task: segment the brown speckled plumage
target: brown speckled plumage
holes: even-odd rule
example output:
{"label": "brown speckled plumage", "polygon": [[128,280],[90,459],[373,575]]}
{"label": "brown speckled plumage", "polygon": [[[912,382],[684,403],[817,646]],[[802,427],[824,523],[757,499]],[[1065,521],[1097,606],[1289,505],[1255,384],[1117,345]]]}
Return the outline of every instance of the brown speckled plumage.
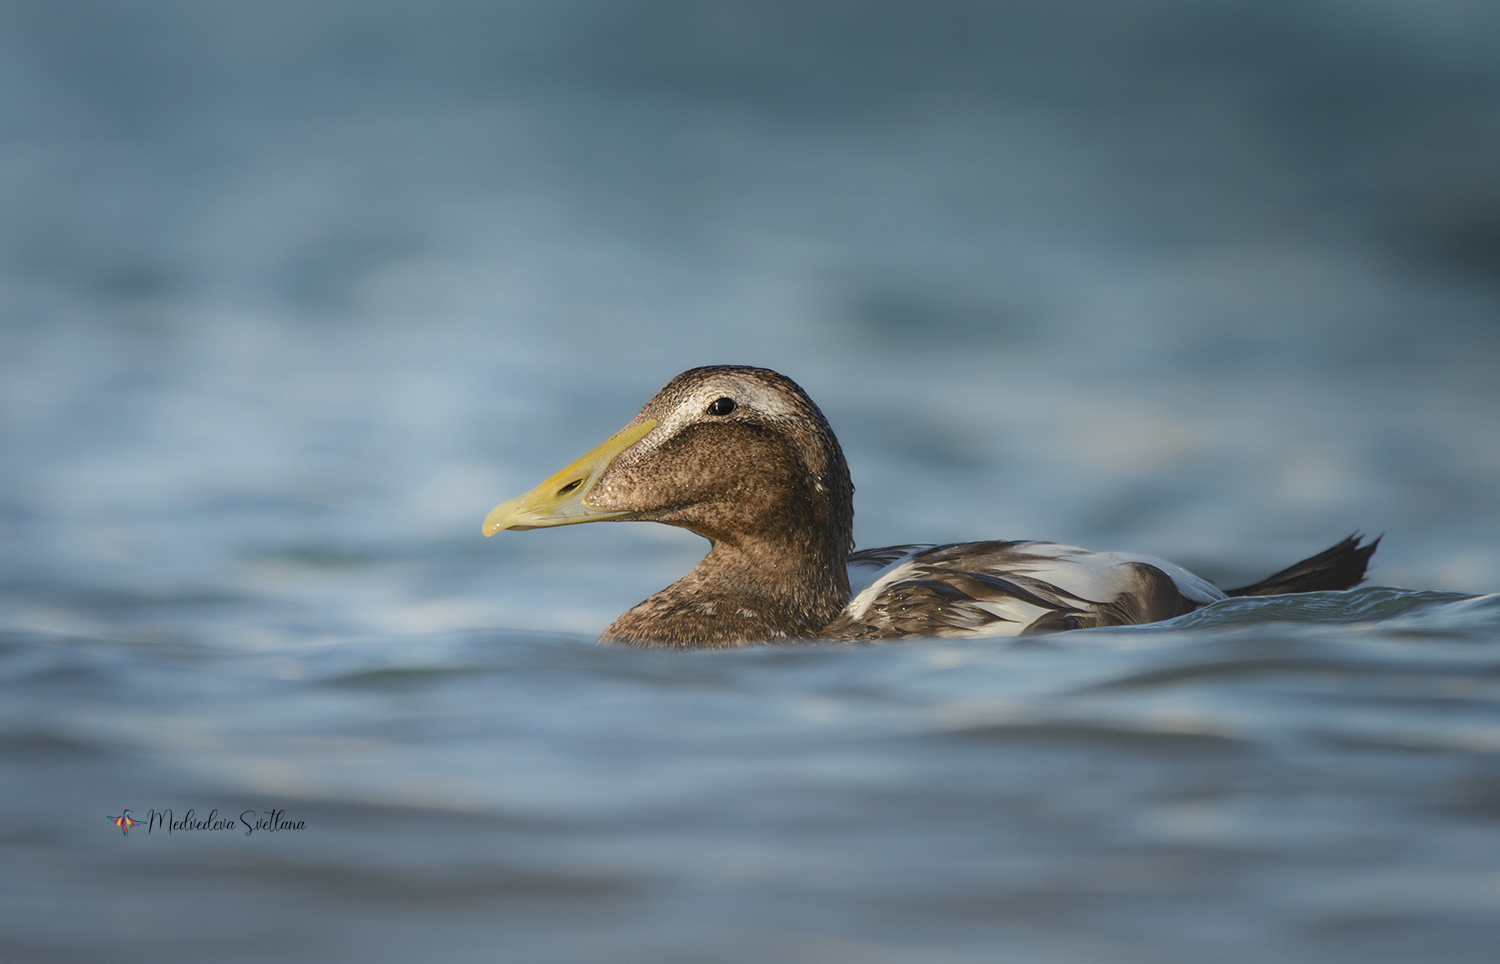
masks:
{"label": "brown speckled plumage", "polygon": [[[617,436],[521,498],[497,507],[486,522],[486,535],[502,528],[525,528],[606,519],[650,520],[685,528],[710,540],[711,550],[689,574],[621,615],[604,631],[600,641],[669,648],[720,648],[789,640],[1003,635],[1149,622],[1178,616],[1226,596],[1348,588],[1360,582],[1378,540],[1362,547],[1354,537],[1252,586],[1226,593],[1178,567],[1149,557],[1106,553],[1036,542],[991,542],[883,548],[852,554],[853,487],[842,451],[822,412],[794,382],[771,370],[740,366],[711,366],[690,370],[671,380]],[[848,565],[883,567],[869,587],[851,597]]]}
{"label": "brown speckled plumage", "polygon": [[[846,565],[851,546],[853,487],[845,459],[823,414],[794,382],[770,370],[735,366],[691,369],[670,381],[637,417],[667,422],[690,396],[741,397],[729,416],[699,415],[656,446],[637,446],[616,458],[595,485],[589,502],[603,508],[633,510],[636,518],[680,526],[711,540],[710,553],[685,577],[620,616],[603,632],[606,639],[637,644],[695,647],[732,646],[755,640],[813,637],[842,610],[850,595]],[[745,385],[774,394],[785,405],[771,413],[745,399]]]}

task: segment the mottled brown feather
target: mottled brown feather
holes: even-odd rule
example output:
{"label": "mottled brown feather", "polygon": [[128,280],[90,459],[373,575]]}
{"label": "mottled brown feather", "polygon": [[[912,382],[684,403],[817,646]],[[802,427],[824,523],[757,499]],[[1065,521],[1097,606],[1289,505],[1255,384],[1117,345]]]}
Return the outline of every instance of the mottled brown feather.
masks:
{"label": "mottled brown feather", "polygon": [[691,370],[671,380],[638,416],[664,420],[704,383],[724,374],[752,382],[777,396],[783,410],[772,415],[742,403],[730,417],[703,414],[656,448],[632,448],[615,459],[590,492],[590,501],[601,508],[634,510],[639,518],[684,527],[710,540],[711,552],[685,577],[620,616],[605,630],[604,639],[635,644],[675,647],[719,647],[788,638],[812,638],[841,611],[850,595],[846,567],[852,545],[853,487],[843,454],[824,415],[793,381],[770,370],[737,366],[715,366]]}

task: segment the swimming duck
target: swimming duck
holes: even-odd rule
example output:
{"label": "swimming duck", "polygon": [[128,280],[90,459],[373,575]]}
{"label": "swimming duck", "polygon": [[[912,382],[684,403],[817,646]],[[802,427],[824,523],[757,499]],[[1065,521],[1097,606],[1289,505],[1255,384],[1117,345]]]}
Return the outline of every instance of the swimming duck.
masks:
{"label": "swimming duck", "polygon": [[[1358,584],[1380,539],[1362,546],[1356,536],[1253,585],[1226,591],[1169,562],[1142,555],[1102,552],[1038,541],[991,541],[938,545],[907,545],[852,552],[853,487],[844,455],[823,413],[794,381],[769,369],[709,365],[673,377],[627,426],[526,494],[495,507],[483,521],[483,534],[611,520],[645,520],[683,527],[709,540],[712,549],[689,574],[621,615],[602,634],[601,641],[664,648],[723,648],[791,640],[887,640],[909,636],[1005,636],[1079,628],[1146,623],[1174,617],[1230,596],[1346,589]],[[865,577],[857,594],[851,592],[851,574]]]}

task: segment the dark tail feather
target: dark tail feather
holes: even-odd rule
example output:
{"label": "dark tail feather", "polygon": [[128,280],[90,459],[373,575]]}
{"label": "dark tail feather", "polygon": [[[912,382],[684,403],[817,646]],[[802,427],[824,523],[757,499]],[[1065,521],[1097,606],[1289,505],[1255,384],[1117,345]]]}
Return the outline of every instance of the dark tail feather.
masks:
{"label": "dark tail feather", "polygon": [[1353,534],[1327,550],[1284,569],[1257,583],[1237,589],[1225,590],[1227,596],[1257,596],[1348,589],[1358,585],[1365,577],[1369,560],[1384,536],[1378,537],[1367,545],[1360,546],[1361,535]]}

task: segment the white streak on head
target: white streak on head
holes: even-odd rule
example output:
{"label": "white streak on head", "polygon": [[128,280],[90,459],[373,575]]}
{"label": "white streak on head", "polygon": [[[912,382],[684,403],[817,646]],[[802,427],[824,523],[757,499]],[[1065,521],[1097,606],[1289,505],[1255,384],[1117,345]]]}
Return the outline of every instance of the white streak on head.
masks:
{"label": "white streak on head", "polygon": [[[790,419],[804,414],[798,407],[797,400],[757,380],[736,372],[720,372],[698,386],[669,411],[655,414],[660,424],[633,447],[636,452],[645,452],[656,448],[694,422],[716,420],[706,413],[709,405],[720,398],[730,398],[736,403],[737,409],[748,409],[770,419]],[[727,421],[734,419],[732,415],[722,417]]]}

